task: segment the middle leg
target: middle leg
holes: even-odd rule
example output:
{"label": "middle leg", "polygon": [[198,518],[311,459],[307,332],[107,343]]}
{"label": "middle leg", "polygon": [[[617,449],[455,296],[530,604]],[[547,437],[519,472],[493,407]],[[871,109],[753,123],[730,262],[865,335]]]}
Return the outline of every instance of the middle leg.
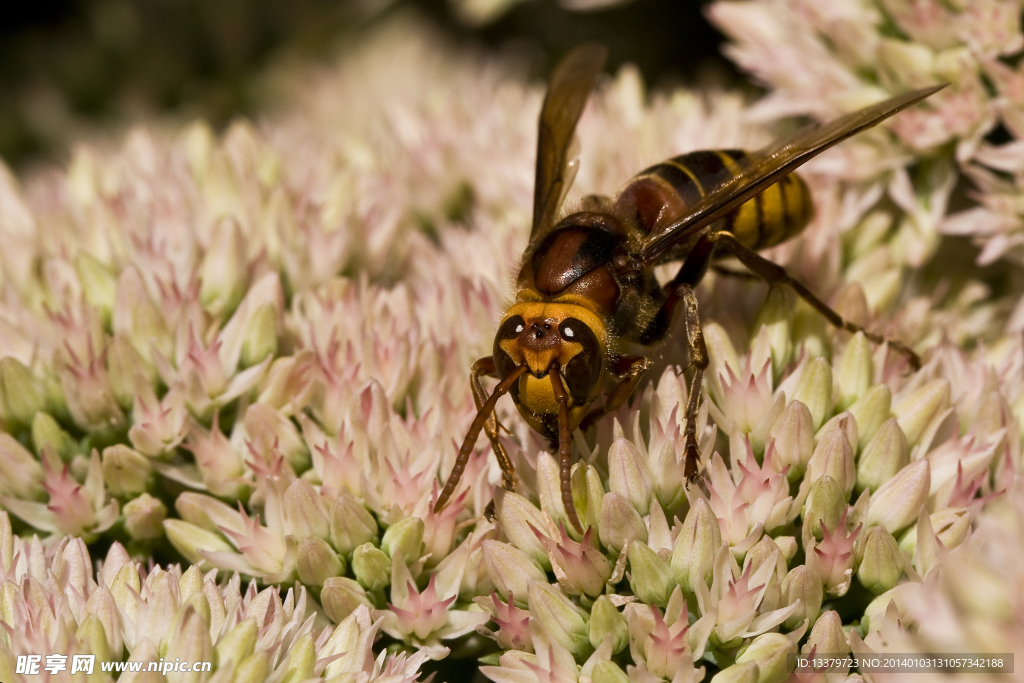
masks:
{"label": "middle leg", "polygon": [[689,388],[685,415],[684,438],[684,458],[683,473],[687,480],[692,482],[699,476],[700,456],[697,422],[703,375],[709,364],[709,358],[700,322],[697,300],[692,289],[703,277],[709,267],[714,250],[714,243],[709,235],[705,234],[696,244],[671,282],[665,286],[665,301],[641,337],[642,343],[652,343],[661,339],[667,334],[678,305],[682,304],[684,310],[687,341],[691,364],[695,369]]}

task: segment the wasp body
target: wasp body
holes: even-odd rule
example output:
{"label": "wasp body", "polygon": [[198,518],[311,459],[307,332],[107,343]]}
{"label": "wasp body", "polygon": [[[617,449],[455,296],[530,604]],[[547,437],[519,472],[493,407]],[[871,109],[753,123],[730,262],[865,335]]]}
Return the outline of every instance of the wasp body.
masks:
{"label": "wasp body", "polygon": [[[578,119],[607,55],[601,46],[585,45],[571,52],[554,70],[540,117],[532,234],[517,281],[517,298],[501,319],[490,357],[475,362],[470,377],[478,412],[434,509],[440,510],[453,492],[481,430],[486,432],[502,468],[505,489],[514,490],[514,468],[499,440],[494,408],[499,397],[508,392],[527,423],[558,445],[562,499],[569,521],[582,532],[571,494],[571,436],[576,427],[584,427],[621,406],[637,386],[649,362],[642,356],[626,355],[629,350],[654,344],[664,338],[681,303],[684,313],[693,373],[686,410],[684,475],[691,480],[697,477],[699,461],[696,419],[703,373],[708,363],[693,289],[716,257],[735,256],[754,275],[773,285],[789,285],[836,326],[863,333],[875,343],[887,342],[919,365],[915,352],[900,343],[869,332],[846,321],[780,267],[756,253],[797,235],[812,217],[812,203],[806,184],[791,171],[818,153],[935,92],[940,86],[901,95],[750,154],[735,150],[693,152],[664,161],[636,175],[616,198],[588,197],[579,211],[555,220],[575,167],[568,155]],[[671,261],[683,261],[675,277],[663,287],[654,277],[653,267]],[[498,386],[488,395],[480,380],[485,375],[499,378]]]}

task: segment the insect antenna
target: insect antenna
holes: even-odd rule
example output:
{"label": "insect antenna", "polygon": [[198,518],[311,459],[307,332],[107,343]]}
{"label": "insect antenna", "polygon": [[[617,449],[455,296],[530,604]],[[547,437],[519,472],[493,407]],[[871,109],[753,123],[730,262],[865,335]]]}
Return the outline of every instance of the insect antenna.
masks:
{"label": "insect antenna", "polygon": [[509,391],[523,374],[528,371],[528,367],[525,363],[514,369],[511,373],[498,383],[493,392],[487,400],[480,408],[466,436],[450,474],[432,510],[436,514],[442,510],[459,483],[476,441],[489,416],[493,411],[499,398]]}

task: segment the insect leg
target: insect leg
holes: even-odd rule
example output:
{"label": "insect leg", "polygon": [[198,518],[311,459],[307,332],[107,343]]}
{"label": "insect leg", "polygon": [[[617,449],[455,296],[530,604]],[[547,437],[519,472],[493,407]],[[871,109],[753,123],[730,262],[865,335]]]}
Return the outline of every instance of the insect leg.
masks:
{"label": "insect leg", "polygon": [[725,277],[730,277],[745,280],[760,280],[760,278],[750,272],[746,271],[733,270],[733,269],[718,265],[712,265],[711,269],[718,274]]}
{"label": "insect leg", "polygon": [[790,276],[785,269],[740,243],[733,234],[722,231],[714,234],[712,238],[716,245],[737,258],[753,273],[770,285],[785,285],[791,288],[833,325],[853,333],[862,332],[867,339],[876,344],[886,343],[907,357],[914,370],[920,369],[921,361],[917,354],[903,343],[869,331],[858,325],[846,320],[801,283]]}
{"label": "insect leg", "polygon": [[570,429],[568,404],[569,398],[561,379],[559,366],[556,361],[549,370],[554,395],[559,405],[558,424],[560,479],[562,500],[565,511],[571,523],[578,532],[583,533],[583,528],[576,511],[572,496],[571,483],[571,445],[572,433]]}
{"label": "insect leg", "polygon": [[483,406],[479,409],[463,443],[449,477],[439,495],[432,512],[436,514],[442,510],[457,486],[460,480],[476,441],[488,418],[493,412],[498,399],[507,392],[529,368],[524,364],[517,367],[498,384]]}
{"label": "insect leg", "polygon": [[[484,431],[491,444],[503,474],[503,487],[509,491],[514,491],[515,485],[515,470],[511,460],[499,440],[498,435],[500,425],[493,410],[489,415],[484,425]],[[488,395],[481,382],[481,376],[497,376],[497,370],[492,357],[486,357],[476,361],[471,367],[471,386],[477,408],[481,410],[487,401]]]}
{"label": "insect leg", "polygon": [[691,360],[695,370],[689,387],[684,430],[684,475],[689,482],[695,480],[698,475],[700,455],[697,433],[697,420],[703,375],[710,362],[700,323],[697,300],[689,284],[682,284],[677,288],[684,307],[687,338]]}
{"label": "insect leg", "polygon": [[697,433],[697,419],[703,375],[709,363],[709,358],[700,323],[697,301],[692,288],[702,279],[710,264],[715,245],[707,232],[696,243],[673,280],[665,286],[666,299],[649,326],[641,336],[641,343],[649,344],[662,339],[668,331],[677,306],[681,303],[685,312],[686,331],[691,363],[695,369],[690,385],[685,416],[684,439],[684,476],[691,482],[698,477],[700,454]]}
{"label": "insect leg", "polygon": [[597,420],[621,407],[637,386],[649,365],[649,361],[642,357],[631,357],[623,356],[618,359],[628,365],[624,373],[623,379],[611,390],[602,406],[591,411],[580,424],[580,428],[584,430],[594,424]]}

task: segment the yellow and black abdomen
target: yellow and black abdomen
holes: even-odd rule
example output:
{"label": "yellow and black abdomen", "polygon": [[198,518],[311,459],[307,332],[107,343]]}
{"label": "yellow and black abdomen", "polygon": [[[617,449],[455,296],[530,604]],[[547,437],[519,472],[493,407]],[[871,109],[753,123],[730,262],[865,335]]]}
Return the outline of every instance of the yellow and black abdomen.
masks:
{"label": "yellow and black abdomen", "polygon": [[[670,224],[703,196],[707,189],[734,175],[742,165],[747,152],[740,150],[704,150],[677,156],[650,167],[636,176],[619,196],[616,202],[621,211],[637,221],[641,228],[647,231]],[[813,216],[813,206],[808,187],[798,175],[790,174],[745,203],[725,217],[719,229],[731,232],[747,247],[758,250],[774,246],[799,234]]]}

